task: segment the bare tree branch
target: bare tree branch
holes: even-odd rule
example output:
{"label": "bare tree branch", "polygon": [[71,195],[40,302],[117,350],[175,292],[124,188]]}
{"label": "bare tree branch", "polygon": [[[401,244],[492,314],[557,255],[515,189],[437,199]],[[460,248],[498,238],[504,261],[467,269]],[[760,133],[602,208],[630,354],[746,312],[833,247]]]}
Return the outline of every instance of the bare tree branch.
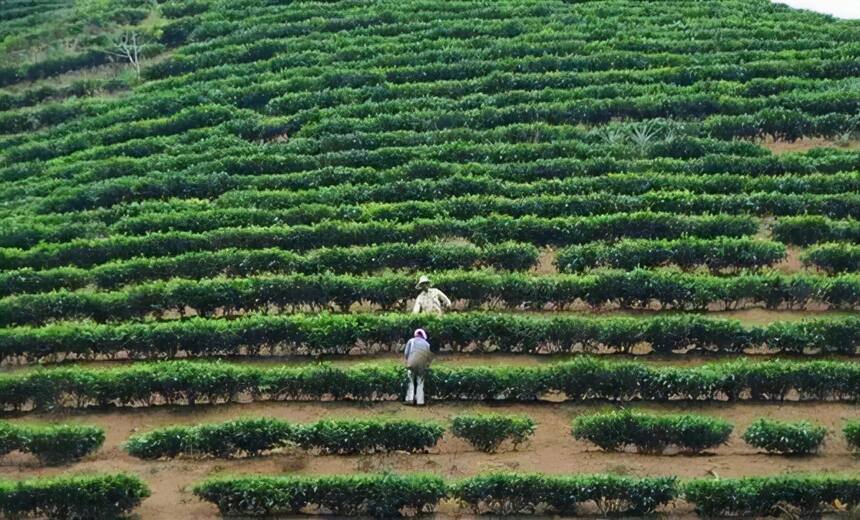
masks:
{"label": "bare tree branch", "polygon": [[141,66],[140,62],[141,58],[141,51],[146,42],[136,31],[126,31],[115,37],[112,43],[113,47],[104,50],[104,52],[122,59],[129,62],[134,68],[138,78],[140,78]]}

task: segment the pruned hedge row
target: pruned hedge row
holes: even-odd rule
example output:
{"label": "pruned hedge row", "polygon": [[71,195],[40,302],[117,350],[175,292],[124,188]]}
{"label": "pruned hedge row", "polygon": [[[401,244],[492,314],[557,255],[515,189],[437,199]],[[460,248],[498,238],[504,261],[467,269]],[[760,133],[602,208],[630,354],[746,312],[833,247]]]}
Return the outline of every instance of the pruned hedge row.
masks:
{"label": "pruned hedge row", "polygon": [[[438,218],[463,220],[498,215],[506,217],[566,218],[649,211],[692,215],[723,214],[766,216],[820,215],[832,218],[860,217],[860,194],[805,194],[755,193],[730,195],[722,194],[692,194],[686,191],[654,191],[636,195],[622,195],[602,192],[591,194],[556,194],[569,186],[551,182],[522,185],[513,183],[484,186],[480,179],[441,180],[436,189],[428,182],[403,183],[402,191],[394,191],[394,186],[384,185],[378,189],[380,198],[396,199],[398,194],[407,200],[379,203],[372,198],[357,205],[344,205],[337,196],[340,189],[326,187],[318,193],[310,192],[263,191],[259,192],[231,191],[212,203],[177,199],[142,208],[127,205],[105,212],[95,211],[78,213],[74,221],[57,221],[61,214],[42,215],[33,221],[12,222],[0,232],[0,247],[30,248],[39,243],[99,238],[109,235],[139,236],[153,233],[175,231],[200,233],[225,228],[313,225],[329,220],[357,223],[366,223],[383,221],[404,224],[418,220]],[[211,198],[213,192],[234,188],[240,182],[221,176],[205,178]],[[450,192],[450,198],[439,201],[414,201],[410,189]],[[513,198],[509,191],[536,192],[540,194]],[[181,179],[191,189],[204,189],[204,185],[193,187],[194,177]],[[483,195],[479,192],[492,189],[506,196]],[[157,176],[150,176],[148,182],[156,182]],[[550,192],[541,194],[539,187]],[[121,216],[122,209],[131,213]]]}
{"label": "pruned hedge row", "polygon": [[193,487],[193,493],[203,500],[214,503],[223,515],[265,516],[297,514],[310,507],[318,508],[321,512],[346,516],[370,516],[378,518],[400,517],[406,509],[419,512],[430,512],[447,493],[447,486],[440,477],[425,475],[412,475],[404,476],[387,474],[383,475],[345,475],[316,477],[294,476],[263,476],[221,477],[205,481]]}
{"label": "pruned hedge row", "polygon": [[155,280],[179,278],[196,280],[221,276],[239,277],[263,274],[316,273],[361,274],[387,269],[435,271],[481,267],[518,271],[534,267],[540,252],[530,244],[507,242],[479,248],[469,244],[456,244],[440,242],[421,242],[414,244],[395,243],[367,246],[322,248],[303,255],[278,249],[243,250],[231,249],[186,253],[168,257],[142,258],[114,261],[88,268],[64,267],[42,270],[27,268],[0,272],[0,296],[25,293],[38,293],[64,289],[73,290],[92,286],[104,289],[116,289],[126,285]]}
{"label": "pruned hedge row", "polygon": [[202,233],[174,232],[157,233],[140,237],[115,236],[103,239],[80,239],[62,243],[41,244],[26,250],[10,248],[0,249],[0,268],[9,269],[26,267],[49,268],[69,265],[88,267],[116,260],[137,257],[161,257],[195,251],[215,251],[228,248],[260,249],[275,248],[301,251],[325,247],[420,241],[443,237],[463,237],[480,245],[514,241],[543,245],[565,245],[629,237],[642,238],[674,238],[687,235],[703,238],[752,235],[759,229],[755,218],[747,216],[686,216],[661,213],[642,212],[604,215],[589,217],[552,218],[526,217],[518,218],[497,216],[477,218],[463,221],[448,219],[420,219],[408,224],[329,222],[308,226],[279,226],[264,228],[225,228]]}
{"label": "pruned hedge row", "polygon": [[27,516],[45,517],[60,520],[76,520],[80,519],[109,520],[124,516],[138,506],[142,500],[150,495],[148,487],[139,477],[120,473],[114,474],[63,476],[16,481],[0,480],[0,511],[5,517],[16,518]]}
{"label": "pruned hedge row", "polygon": [[618,451],[632,445],[643,453],[661,453],[669,447],[675,447],[682,451],[695,453],[724,444],[728,441],[733,429],[732,425],[724,420],[696,414],[666,415],[623,410],[604,413],[577,416],[573,424],[572,435],[579,440],[586,440],[607,451]]}
{"label": "pruned hedge row", "polygon": [[[58,198],[70,204],[80,198],[73,223],[61,214],[30,215],[23,224],[20,213],[6,217],[0,239],[3,247],[31,247],[39,242],[98,237],[105,232],[135,234],[171,229],[200,232],[217,227],[276,224],[310,224],[324,220],[362,220],[386,218],[401,221],[430,215],[458,217],[486,215],[487,210],[511,215],[568,216],[643,210],[691,213],[743,213],[788,215],[809,212],[832,217],[852,215],[860,180],[858,173],[811,173],[758,176],[711,172],[704,174],[669,173],[690,161],[621,161],[604,158],[581,161],[567,158],[505,165],[454,164],[416,160],[393,169],[378,171],[367,168],[328,167],[288,174],[270,175],[199,171],[187,172],[180,178],[146,168],[131,158],[106,160],[98,171],[131,170],[130,175],[58,192],[53,184],[27,190],[50,197],[39,204]],[[88,211],[78,208],[94,197],[112,208]],[[251,158],[233,159],[228,168],[232,170],[251,167]],[[134,205],[122,203],[142,197],[144,192],[148,198],[180,197]],[[100,174],[85,170],[78,175],[81,182],[101,179]],[[416,191],[434,197],[451,196],[441,201],[414,200]],[[253,157],[254,161],[273,160],[272,170],[285,168],[269,155]],[[860,167],[860,160],[842,163],[837,169],[851,170]],[[165,162],[161,170],[172,171],[190,166]],[[0,178],[17,179],[15,171],[0,169]],[[0,191],[10,197],[20,192],[11,187]],[[608,173],[644,169],[645,173]],[[660,169],[660,174],[649,173],[649,169]],[[215,201],[207,200],[224,191]],[[61,175],[70,175],[66,166]]]}
{"label": "pruned hedge row", "polygon": [[601,515],[627,515],[634,516],[652,513],[659,507],[666,505],[677,497],[677,480],[673,477],[650,477],[640,478],[610,475],[553,476],[537,474],[499,473],[476,476],[451,482],[449,496],[473,512],[501,515],[518,514],[538,514],[577,515],[580,507],[587,504],[597,508]]}
{"label": "pruned hedge row", "polygon": [[7,422],[0,422],[0,455],[4,455],[16,450],[33,454],[45,465],[57,465],[76,461],[98,449],[103,443],[105,439],[105,433],[102,428],[89,425],[57,424],[53,425],[18,425]]}
{"label": "pruned hedge row", "polygon": [[262,516],[293,514],[313,509],[321,512],[349,516],[367,515],[382,518],[399,517],[413,513],[433,511],[442,499],[452,499],[471,512],[501,515],[532,514],[551,514],[571,516],[596,510],[603,516],[617,515],[642,516],[674,504],[676,498],[692,503],[697,513],[704,516],[731,516],[750,517],[777,516],[788,508],[803,516],[849,511],[860,505],[860,477],[831,475],[788,475],[731,479],[696,479],[680,482],[674,477],[633,477],[610,475],[555,476],[524,473],[493,473],[446,482],[440,478],[423,475],[363,475],[314,477],[292,476],[227,476],[207,480],[195,486],[192,492],[203,500],[214,503],[225,515]]}
{"label": "pruned hedge row", "polygon": [[257,456],[264,452],[293,445],[303,449],[328,454],[361,454],[396,451],[423,452],[435,445],[444,433],[445,427],[437,422],[396,419],[388,420],[323,420],[308,424],[297,424],[273,418],[245,418],[217,424],[204,424],[193,426],[174,426],[134,435],[124,445],[125,450],[133,456],[145,459],[183,456],[203,456],[226,457]]}
{"label": "pruned hedge row", "polygon": [[[291,225],[312,225],[327,219],[355,222],[388,221],[406,223],[421,218],[445,217],[463,220],[496,214],[514,217],[531,216],[546,218],[583,216],[644,211],[690,214],[738,214],[764,216],[822,215],[831,218],[860,217],[860,196],[853,194],[802,194],[756,193],[730,195],[718,194],[694,194],[684,191],[654,191],[639,195],[619,195],[606,193],[565,195],[555,194],[561,188],[555,183],[546,183],[551,193],[511,198],[511,194],[496,196],[469,193],[483,188],[480,182],[463,180],[465,193],[457,193],[453,182],[448,178],[437,191],[451,192],[451,197],[440,201],[419,201],[409,200],[379,203],[371,199],[358,205],[345,205],[340,201],[325,202],[328,197],[335,199],[335,189],[327,188],[315,198],[312,192],[304,192],[304,196],[314,202],[306,202],[300,192],[266,191],[255,194],[259,203],[255,205],[253,196],[241,197],[245,192],[232,191],[211,204],[198,203],[196,208],[188,209],[177,202],[175,211],[166,205],[161,211],[126,216],[109,226],[112,234],[139,235],[173,230],[201,232],[228,227]],[[95,228],[62,224],[47,226],[36,235],[83,237],[95,234]],[[0,236],[0,244],[6,247],[24,247],[35,242],[20,231],[16,236]],[[527,191],[526,186],[512,184],[510,190]],[[429,190],[432,186],[419,185],[414,187]],[[241,204],[244,198],[251,199],[244,208]],[[539,183],[530,190],[538,191]]]}
{"label": "pruned hedge row", "polygon": [[599,267],[628,269],[674,265],[684,269],[689,269],[703,265],[712,271],[719,271],[725,269],[757,269],[775,264],[786,257],[786,247],[782,244],[770,241],[746,238],[727,238],[707,240],[690,238],[683,238],[674,240],[623,239],[614,243],[606,243],[598,242],[567,247],[557,252],[555,263],[561,272],[578,272]]}
{"label": "pruned hedge row", "polygon": [[[825,276],[813,274],[752,273],[728,277],[663,270],[637,270],[631,271],[606,271],[577,275],[533,275],[485,272],[445,272],[433,277],[433,282],[463,309],[562,309],[579,303],[596,308],[621,308],[694,310],[733,309],[752,307],[803,309],[813,304],[833,309],[854,309],[860,306],[860,275]],[[3,326],[38,325],[57,320],[92,320],[100,323],[142,319],[151,316],[163,318],[188,315],[189,309],[201,317],[240,315],[277,308],[282,312],[329,310],[349,311],[354,304],[384,310],[403,309],[415,294],[415,276],[402,274],[383,274],[372,277],[324,274],[320,275],[276,275],[234,279],[178,280],[152,282],[110,292],[84,290],[15,295],[0,299],[0,322]],[[33,334],[24,330],[13,332],[13,336]]]}
{"label": "pruned hedge row", "polygon": [[[632,160],[607,157],[576,159],[560,151],[561,157],[549,156],[533,162],[462,164],[463,157],[413,157],[410,149],[405,149],[391,167],[366,161],[338,161],[330,154],[326,161],[294,154],[262,153],[255,147],[237,146],[236,140],[209,138],[216,153],[207,148],[170,146],[177,154],[169,156],[152,155],[168,148],[162,136],[147,143],[137,139],[119,149],[138,155],[147,150],[145,162],[129,158],[100,160],[96,170],[86,168],[92,161],[55,165],[50,171],[64,177],[76,172],[77,186],[57,190],[57,182],[29,180],[26,193],[40,196],[19,204],[39,212],[36,219],[58,218],[60,214],[43,212],[99,210],[88,213],[94,216],[113,215],[112,221],[126,217],[122,211],[146,209],[127,202],[175,198],[171,204],[218,197],[216,205],[236,208],[295,209],[301,204],[329,204],[328,213],[338,215],[338,206],[368,202],[414,202],[416,191],[428,198],[476,195],[524,199],[541,195],[575,196],[603,191],[640,196],[619,206],[619,211],[661,207],[699,211],[733,211],[784,215],[804,211],[832,216],[847,216],[856,208],[856,182],[848,172],[826,180],[823,174],[856,170],[860,161],[856,152],[831,151],[815,153],[815,160],[793,155],[786,159],[779,156],[749,157],[734,155],[712,155],[686,160],[665,158]],[[44,169],[34,164],[20,163],[0,169],[0,179],[12,180],[33,176]],[[526,201],[524,207],[514,200],[501,205],[517,212],[535,206]],[[10,186],[0,190],[7,198],[22,194],[20,187]],[[517,149],[531,150],[536,145],[520,144]],[[697,197],[696,193],[722,194],[715,197]],[[586,208],[600,201],[583,199]],[[653,180],[655,169],[666,178]],[[386,150],[367,153],[380,155]],[[291,213],[293,220],[302,214]]]}
{"label": "pruned hedge row", "polygon": [[860,244],[854,244],[842,242],[831,242],[811,246],[801,253],[801,259],[806,266],[813,266],[831,274],[845,272],[856,272],[860,271]]}
{"label": "pruned hedge row", "polygon": [[860,505],[860,478],[852,476],[816,475],[789,475],[768,477],[750,477],[738,479],[701,479],[685,482],[681,487],[681,492],[685,500],[694,504],[697,513],[706,516],[733,516],[746,517],[779,516],[789,507],[794,514],[803,517],[816,516],[826,512],[834,513],[853,509]]}
{"label": "pruned hedge row", "polygon": [[843,433],[850,448],[860,449],[860,421],[847,421],[843,429]]}
{"label": "pruned hedge row", "polygon": [[[781,401],[787,399],[856,401],[860,396],[860,365],[835,361],[775,361],[753,362],[743,360],[690,367],[655,366],[638,362],[609,362],[581,356],[569,362],[531,367],[479,366],[448,367],[443,364],[434,366],[427,378],[425,393],[432,400],[461,400],[536,401],[547,395],[559,393],[569,400],[650,401],[686,400],[699,401]],[[382,400],[395,398],[404,394],[406,383],[402,366],[391,364],[374,364],[340,368],[329,365],[261,367],[214,362],[173,361],[106,368],[69,367],[0,374],[0,407],[9,410],[42,410],[65,407],[153,406],[163,404],[225,403],[240,400]]]}
{"label": "pruned hedge row", "polygon": [[772,323],[765,325],[744,325],[736,320],[694,315],[660,315],[653,317],[546,315],[539,316],[479,313],[452,313],[442,316],[367,313],[341,314],[250,315],[234,319],[193,318],[173,321],[108,325],[81,323],[0,329],[0,359],[19,362],[71,359],[99,359],[128,356],[137,359],[218,356],[268,355],[354,355],[398,351],[415,328],[426,328],[432,343],[443,352],[537,354],[588,352],[610,353],[647,352],[670,354],[698,352],[739,354],[754,349],[765,349],[771,353],[816,355],[821,354],[855,355],[860,344],[860,319],[848,316]]}
{"label": "pruned hedge row", "polygon": [[820,216],[780,217],[773,226],[772,232],[775,239],[784,243],[803,246],[823,242],[839,242],[860,243],[860,221],[851,219],[841,220],[835,220]]}
{"label": "pruned hedge row", "polygon": [[768,452],[795,455],[804,455],[814,453],[821,447],[827,434],[827,428],[807,421],[787,422],[761,418],[753,423],[743,434],[743,440],[751,446],[762,449]]}
{"label": "pruned hedge row", "polygon": [[504,441],[509,440],[515,449],[533,435],[536,427],[535,422],[529,417],[525,415],[476,414],[462,414],[452,418],[451,431],[456,436],[462,438],[480,450],[489,453],[495,452]]}

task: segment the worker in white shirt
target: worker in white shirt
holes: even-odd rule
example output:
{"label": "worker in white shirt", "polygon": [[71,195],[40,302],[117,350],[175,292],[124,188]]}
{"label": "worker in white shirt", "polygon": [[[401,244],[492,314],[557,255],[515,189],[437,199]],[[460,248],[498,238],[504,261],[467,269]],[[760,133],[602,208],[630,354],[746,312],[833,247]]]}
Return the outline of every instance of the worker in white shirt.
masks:
{"label": "worker in white shirt", "polygon": [[413,404],[421,406],[425,404],[424,391],[424,382],[427,370],[435,357],[427,338],[427,332],[419,328],[414,331],[414,335],[407,343],[404,350],[405,362],[408,378],[408,386],[406,398],[405,400],[406,404]]}
{"label": "worker in white shirt", "polygon": [[421,277],[415,287],[421,291],[416,298],[412,312],[413,314],[428,313],[433,313],[441,315],[445,310],[451,306],[451,300],[440,290],[432,287],[429,279],[426,275]]}

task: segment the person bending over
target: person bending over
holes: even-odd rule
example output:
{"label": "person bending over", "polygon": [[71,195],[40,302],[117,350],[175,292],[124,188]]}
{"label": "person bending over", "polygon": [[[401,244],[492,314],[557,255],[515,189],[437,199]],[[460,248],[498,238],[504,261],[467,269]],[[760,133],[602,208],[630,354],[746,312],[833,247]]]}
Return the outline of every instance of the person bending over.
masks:
{"label": "person bending over", "polygon": [[426,372],[433,360],[434,354],[428,341],[427,334],[424,330],[419,328],[414,331],[414,336],[406,344],[404,352],[408,378],[408,386],[405,404],[413,404],[421,406],[425,404],[424,387]]}

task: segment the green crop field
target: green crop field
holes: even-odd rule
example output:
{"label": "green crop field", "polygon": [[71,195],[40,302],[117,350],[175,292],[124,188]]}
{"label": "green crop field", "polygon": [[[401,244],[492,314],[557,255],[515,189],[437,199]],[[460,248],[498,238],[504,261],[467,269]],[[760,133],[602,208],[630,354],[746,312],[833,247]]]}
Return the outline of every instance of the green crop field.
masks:
{"label": "green crop field", "polygon": [[[79,519],[134,514],[143,519],[330,514],[341,516],[601,515],[740,516],[860,515],[860,169],[860,23],[757,0],[293,0],[0,0],[0,458],[0,515]],[[401,350],[419,327],[439,351],[426,376],[427,406],[404,405],[408,379]],[[444,315],[412,314],[418,278],[425,275],[453,301]]]}

